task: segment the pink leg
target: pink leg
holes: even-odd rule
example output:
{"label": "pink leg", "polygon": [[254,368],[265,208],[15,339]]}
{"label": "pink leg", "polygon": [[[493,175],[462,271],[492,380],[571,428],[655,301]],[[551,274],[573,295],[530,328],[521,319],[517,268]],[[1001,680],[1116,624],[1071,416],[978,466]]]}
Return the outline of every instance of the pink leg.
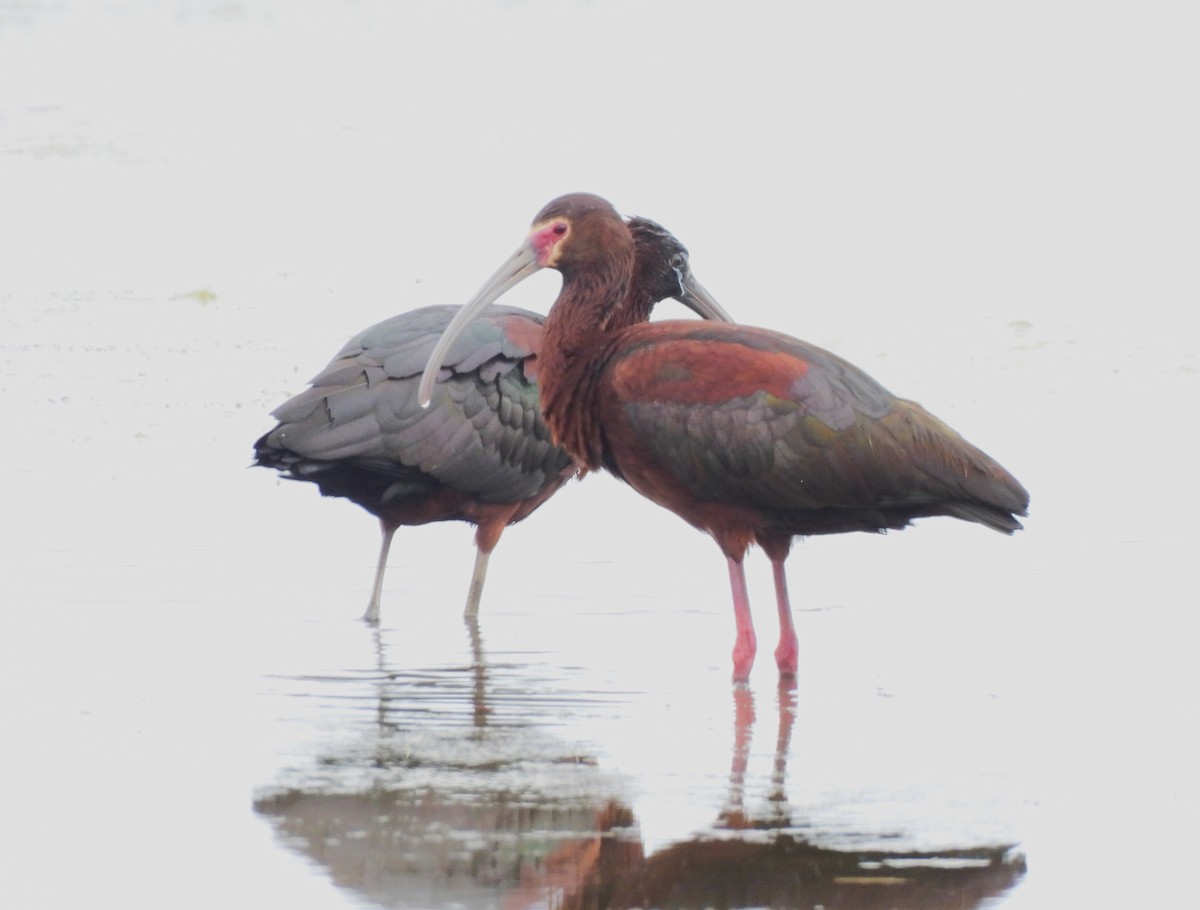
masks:
{"label": "pink leg", "polygon": [[794,677],[797,671],[798,661],[798,639],[793,620],[788,593],[783,559],[772,559],[772,563],[780,628],[779,643],[775,651],[775,658],[781,676]]}
{"label": "pink leg", "polygon": [[757,649],[756,639],[748,599],[748,595],[742,562],[729,557],[727,559],[734,603],[734,609],[737,634],[733,655],[734,671],[733,678],[735,682],[746,682],[749,677]]}

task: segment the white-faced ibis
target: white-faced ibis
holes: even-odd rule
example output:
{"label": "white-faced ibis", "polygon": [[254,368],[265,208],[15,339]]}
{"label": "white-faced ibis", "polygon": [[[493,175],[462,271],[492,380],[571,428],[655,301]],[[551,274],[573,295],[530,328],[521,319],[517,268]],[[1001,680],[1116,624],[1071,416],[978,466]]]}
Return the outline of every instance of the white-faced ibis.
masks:
{"label": "white-faced ibis", "polygon": [[976,522],[1008,534],[1021,527],[1015,516],[1027,514],[1028,493],[1005,469],[914,402],[897,398],[855,366],[827,351],[774,331],[726,324],[632,320],[620,306],[633,269],[634,243],[630,231],[607,201],[589,194],[574,194],[554,200],[537,215],[524,243],[458,314],[433,352],[419,393],[425,401],[446,349],[487,305],[532,272],[549,266],[562,272],[563,284],[546,322],[540,365],[541,408],[554,440],[588,469],[605,468],[643,494],[712,536],[727,557],[737,630],[733,659],[735,680],[747,679],[756,650],[742,562],[749,545],[759,542],[772,562],[780,627],[776,659],[781,674],[795,674],[798,648],[783,566],[794,536],[903,528],[917,517],[943,515]]}
{"label": "white-faced ibis", "polygon": [[[460,307],[434,306],[392,317],[354,336],[307,389],[272,412],[279,424],[255,443],[256,465],[278,469],[288,478],[316,483],[323,495],[349,499],[380,519],[382,542],[371,596],[364,620],[378,622],[384,573],[393,536],[399,527],[453,519],[475,523],[477,555],[465,611],[477,612],[489,557],[506,526],[527,517],[579,470],[565,449],[553,444],[539,411],[537,380],[543,316],[513,308],[499,308],[475,322],[439,355],[443,364],[429,409],[417,406],[417,385],[432,349]],[[635,278],[623,295],[628,310],[644,321],[658,301],[673,296],[706,318],[730,318],[690,276],[687,251],[676,238],[656,223],[636,218],[629,227],[637,238]]]}

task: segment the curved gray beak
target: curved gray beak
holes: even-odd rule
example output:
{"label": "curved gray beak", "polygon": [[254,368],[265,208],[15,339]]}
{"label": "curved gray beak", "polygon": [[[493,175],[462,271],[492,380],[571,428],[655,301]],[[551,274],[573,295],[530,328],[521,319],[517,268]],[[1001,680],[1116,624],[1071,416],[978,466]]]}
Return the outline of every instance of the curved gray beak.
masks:
{"label": "curved gray beak", "polygon": [[428,407],[444,356],[462,330],[488,306],[513,287],[540,269],[536,252],[530,244],[524,242],[519,249],[497,270],[471,300],[461,308],[439,339],[426,364],[418,390],[418,401],[421,407]]}
{"label": "curved gray beak", "polygon": [[682,281],[683,293],[676,299],[705,319],[715,321],[730,323],[734,322],[733,318],[723,309],[706,289],[697,281],[689,270],[684,276]]}

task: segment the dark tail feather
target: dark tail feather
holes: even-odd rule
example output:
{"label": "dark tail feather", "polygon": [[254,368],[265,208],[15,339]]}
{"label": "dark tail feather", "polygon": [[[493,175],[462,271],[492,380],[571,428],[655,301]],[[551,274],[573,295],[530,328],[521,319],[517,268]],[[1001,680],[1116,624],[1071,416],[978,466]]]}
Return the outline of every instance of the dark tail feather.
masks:
{"label": "dark tail feather", "polygon": [[[999,532],[1010,534],[1024,527],[1012,513],[1003,509],[977,503],[954,503],[944,506],[945,514],[964,520],[980,523]],[[1025,515],[1024,509],[1016,514]]]}

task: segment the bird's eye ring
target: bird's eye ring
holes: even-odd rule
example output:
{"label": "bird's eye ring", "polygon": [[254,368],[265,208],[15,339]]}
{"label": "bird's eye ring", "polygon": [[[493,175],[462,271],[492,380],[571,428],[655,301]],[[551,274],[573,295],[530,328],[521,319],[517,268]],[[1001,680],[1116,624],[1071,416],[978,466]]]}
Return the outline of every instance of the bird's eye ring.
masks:
{"label": "bird's eye ring", "polygon": [[561,236],[566,234],[568,228],[565,222],[560,222],[555,224],[553,228],[553,232],[557,235]]}

